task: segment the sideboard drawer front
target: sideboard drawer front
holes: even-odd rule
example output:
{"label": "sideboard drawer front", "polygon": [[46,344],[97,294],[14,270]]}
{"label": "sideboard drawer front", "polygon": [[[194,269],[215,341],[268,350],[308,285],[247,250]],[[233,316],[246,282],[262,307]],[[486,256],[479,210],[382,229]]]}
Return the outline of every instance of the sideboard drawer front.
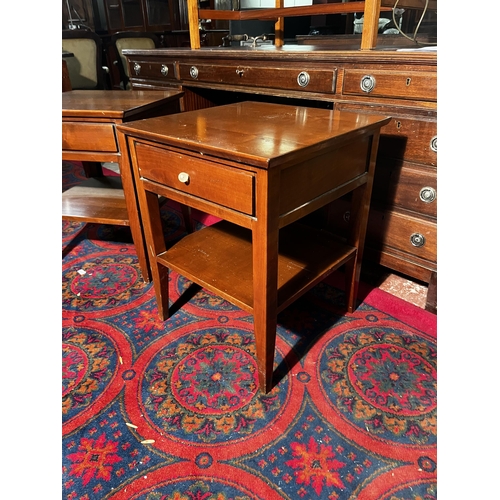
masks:
{"label": "sideboard drawer front", "polygon": [[269,88],[279,88],[285,90],[292,90],[308,92],[314,92],[331,93],[335,91],[336,77],[336,69],[298,69],[274,67],[255,67],[244,65],[227,65],[191,64],[179,63],[180,78],[185,82],[193,81]]}
{"label": "sideboard drawer front", "polygon": [[377,162],[372,196],[372,200],[391,206],[397,206],[431,217],[437,218],[437,174],[436,169],[425,167],[396,160],[382,160]]}
{"label": "sideboard drawer front", "polygon": [[386,125],[382,128],[378,152],[378,157],[403,158],[406,160],[436,166],[437,164],[437,125],[436,121],[430,121],[414,119],[406,117],[395,117]]}
{"label": "sideboard drawer front", "polygon": [[130,78],[154,78],[155,80],[176,81],[174,65],[174,61],[156,62],[143,61],[139,59],[128,60]]}
{"label": "sideboard drawer front", "polygon": [[371,210],[367,230],[367,243],[372,247],[377,246],[383,250],[389,250],[392,248],[416,256],[434,263],[437,263],[437,224],[421,219],[415,217],[411,217],[394,211],[390,212],[384,212],[376,210]]}
{"label": "sideboard drawer front", "polygon": [[254,175],[250,172],[227,167],[221,164],[198,158],[194,156],[144,144],[139,142],[135,146],[137,163],[141,177],[158,183],[171,188],[249,215],[254,215]]}
{"label": "sideboard drawer front", "polygon": [[117,152],[118,148],[115,134],[114,125],[109,123],[94,123],[72,122],[62,122],[62,149],[68,151],[76,151]]}
{"label": "sideboard drawer front", "polygon": [[345,71],[343,85],[343,94],[347,95],[370,96],[415,100],[437,101],[437,76],[435,72],[420,72],[410,71],[406,72],[373,70],[369,69],[363,70],[355,70],[347,69]]}
{"label": "sideboard drawer front", "polygon": [[378,150],[378,158],[395,158],[428,165],[437,166],[437,122],[434,111],[428,116],[424,117],[408,115],[408,111],[396,106],[387,106],[383,107],[369,104],[347,103],[336,103],[336,109],[369,114],[385,114],[392,117],[391,121],[382,127]]}

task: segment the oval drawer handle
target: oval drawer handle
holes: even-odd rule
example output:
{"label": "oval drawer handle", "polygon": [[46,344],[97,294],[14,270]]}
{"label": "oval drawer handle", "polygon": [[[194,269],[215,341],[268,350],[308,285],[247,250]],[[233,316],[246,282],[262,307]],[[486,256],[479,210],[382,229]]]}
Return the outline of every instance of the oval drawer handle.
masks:
{"label": "oval drawer handle", "polygon": [[190,75],[193,79],[197,79],[198,77],[199,72],[197,67],[192,65],[189,71]]}
{"label": "oval drawer handle", "polygon": [[189,180],[189,174],[185,172],[182,172],[178,174],[178,180],[183,183],[187,183]]}
{"label": "oval drawer handle", "polygon": [[436,191],[434,188],[430,187],[423,187],[420,191],[419,195],[421,200],[422,201],[426,203],[430,203],[434,201],[436,198]]}
{"label": "oval drawer handle", "polygon": [[160,71],[163,76],[167,76],[168,75],[168,71],[169,71],[167,66],[163,64],[162,66],[161,64],[161,68]]}
{"label": "oval drawer handle", "polygon": [[141,66],[136,62],[133,67],[135,74],[138,75],[140,74]]}
{"label": "oval drawer handle", "polygon": [[417,247],[421,247],[425,245],[425,238],[422,234],[418,233],[413,233],[410,237],[410,241],[413,246]]}
{"label": "oval drawer handle", "polygon": [[310,75],[305,71],[301,71],[297,77],[297,82],[300,87],[305,87],[309,84],[310,80]]}
{"label": "oval drawer handle", "polygon": [[374,77],[370,75],[366,75],[362,77],[360,84],[361,89],[365,92],[370,92],[374,89],[376,82]]}

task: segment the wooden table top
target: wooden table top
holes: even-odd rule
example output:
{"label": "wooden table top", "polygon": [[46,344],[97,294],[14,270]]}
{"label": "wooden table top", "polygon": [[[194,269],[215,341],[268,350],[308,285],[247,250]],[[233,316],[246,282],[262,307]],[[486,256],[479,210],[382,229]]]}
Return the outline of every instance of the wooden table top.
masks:
{"label": "wooden table top", "polygon": [[375,130],[389,122],[390,117],[288,105],[248,101],[172,115],[158,117],[118,126],[121,131],[131,133],[136,136],[211,155],[264,168],[274,167],[292,159],[295,154],[307,155],[306,149],[317,155],[318,151],[335,146],[364,131]]}
{"label": "wooden table top", "polygon": [[125,119],[132,119],[134,114],[145,111],[150,107],[155,107],[179,99],[185,92],[177,90],[147,91],[101,90],[75,90],[62,93],[62,117],[87,117]]}

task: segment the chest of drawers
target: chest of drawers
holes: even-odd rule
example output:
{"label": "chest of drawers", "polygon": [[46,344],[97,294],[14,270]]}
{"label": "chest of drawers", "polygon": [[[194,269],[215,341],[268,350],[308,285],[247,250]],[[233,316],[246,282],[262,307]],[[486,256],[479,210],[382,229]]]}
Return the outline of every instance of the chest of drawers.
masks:
{"label": "chest of drawers", "polygon": [[[141,51],[126,51],[131,69],[137,60],[159,66],[163,64],[174,69],[175,77],[168,81],[159,74],[139,73],[132,80],[133,89],[157,89],[174,86],[184,91],[183,110],[193,110],[246,100],[260,100],[391,116],[391,121],[382,128],[375,176],[371,217],[375,221],[367,236],[365,257],[391,269],[427,283],[434,283],[437,271],[437,95],[436,87],[437,53],[399,52],[391,50],[355,51],[332,50],[311,46],[289,46],[280,47],[236,48],[177,49]],[[349,217],[347,205],[340,198],[324,211],[318,222],[337,231],[347,230]],[[429,310],[435,310],[435,304],[429,304]]]}

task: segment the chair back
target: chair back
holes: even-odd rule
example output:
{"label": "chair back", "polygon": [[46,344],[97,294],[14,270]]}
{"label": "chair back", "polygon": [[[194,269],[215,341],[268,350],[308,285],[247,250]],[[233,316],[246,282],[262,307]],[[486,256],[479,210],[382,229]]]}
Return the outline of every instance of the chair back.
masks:
{"label": "chair back", "polygon": [[66,59],[71,85],[73,89],[105,89],[102,61],[102,42],[99,36],[93,32],[88,30],[63,30],[62,35],[62,49],[69,52],[74,55]]}
{"label": "chair back", "polygon": [[118,60],[114,62],[118,65],[120,74],[121,86],[125,89],[130,89],[130,85],[129,81],[130,75],[126,57],[122,54],[124,49],[151,49],[161,46],[157,36],[151,33],[143,32],[120,32],[114,34],[111,38],[118,56]]}

